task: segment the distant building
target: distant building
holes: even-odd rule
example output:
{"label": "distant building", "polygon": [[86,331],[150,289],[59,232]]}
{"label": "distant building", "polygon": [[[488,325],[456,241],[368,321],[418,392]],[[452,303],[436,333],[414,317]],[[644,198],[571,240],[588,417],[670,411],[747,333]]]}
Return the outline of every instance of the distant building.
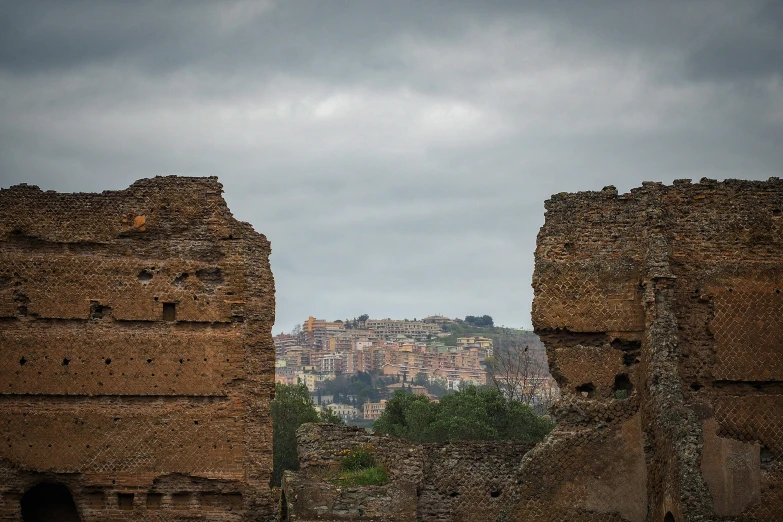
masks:
{"label": "distant building", "polygon": [[387,401],[382,399],[380,402],[376,403],[369,402],[363,404],[363,418],[366,420],[375,420],[379,418],[385,409]]}
{"label": "distant building", "polygon": [[341,417],[342,420],[346,422],[354,420],[358,418],[360,414],[358,408],[352,406],[347,404],[337,403],[331,403],[323,407],[329,408],[336,414]]}
{"label": "distant building", "polygon": [[365,328],[372,330],[375,334],[385,337],[392,337],[400,334],[417,339],[424,339],[431,335],[435,335],[442,330],[438,324],[431,323],[427,323],[420,321],[410,321],[386,319],[381,320],[375,319],[368,319],[365,323]]}

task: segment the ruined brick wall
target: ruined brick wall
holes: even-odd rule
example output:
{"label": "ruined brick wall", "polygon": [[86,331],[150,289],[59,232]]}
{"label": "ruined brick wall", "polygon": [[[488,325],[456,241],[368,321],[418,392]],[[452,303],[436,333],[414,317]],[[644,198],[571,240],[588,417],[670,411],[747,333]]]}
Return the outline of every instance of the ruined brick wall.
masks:
{"label": "ruined brick wall", "polygon": [[273,511],[268,485],[272,464],[272,431],[268,405],[273,393],[274,351],[271,335],[274,313],[274,286],[268,260],[270,249],[267,239],[231,216],[216,178],[171,177],[140,180],[126,190],[89,194],[61,194],[22,184],[0,192],[0,520],[21,520],[20,503],[26,491],[39,483],[62,483],[71,491],[81,520],[265,520]]}
{"label": "ruined brick wall", "polygon": [[550,437],[524,457],[521,469],[525,476],[519,491],[516,520],[587,520],[674,521],[739,519],[764,521],[783,520],[783,217],[783,182],[777,179],[761,182],[731,180],[721,183],[705,179],[696,184],[680,180],[670,187],[652,182],[621,196],[610,186],[600,192],[558,194],[546,202],[546,221],[539,234],[534,279],[533,323],[546,345],[550,366],[564,396],[554,410],[559,425]]}
{"label": "ruined brick wall", "polygon": [[[301,471],[297,473],[286,472],[283,481],[283,520],[310,520],[376,520],[406,522],[414,520],[476,522],[502,519],[513,502],[520,460],[535,444],[527,442],[482,441],[465,441],[436,444],[418,444],[391,437],[370,434],[362,428],[317,424],[305,424],[297,431],[298,451]],[[339,467],[340,460],[357,447],[372,451],[376,461],[387,469],[390,482],[387,486],[337,487],[327,480]]]}

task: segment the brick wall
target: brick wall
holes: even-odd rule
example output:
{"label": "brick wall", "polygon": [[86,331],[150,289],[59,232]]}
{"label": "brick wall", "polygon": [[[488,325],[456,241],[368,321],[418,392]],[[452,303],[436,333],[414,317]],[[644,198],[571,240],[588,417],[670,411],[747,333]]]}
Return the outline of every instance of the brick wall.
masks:
{"label": "brick wall", "polygon": [[[652,182],[621,196],[610,186],[599,192],[559,194],[546,202],[546,221],[539,234],[534,279],[533,325],[546,345],[552,371],[564,396],[554,410],[559,422],[551,437],[527,456],[522,468],[541,478],[532,480],[522,496],[543,499],[550,508],[529,520],[615,519],[662,521],[669,513],[676,521],[711,520],[726,516],[757,520],[783,520],[783,387],[781,383],[783,360],[783,208],[783,182],[715,181],[704,179],[699,183],[682,180],[668,186]],[[644,486],[622,496],[609,494],[622,480]]]}
{"label": "brick wall", "polygon": [[268,262],[269,242],[247,224],[234,220],[221,195],[223,189],[216,179],[171,177],[140,180],[126,190],[89,194],[60,194],[24,184],[0,191],[0,513],[1,520],[20,520],[20,500],[37,483],[62,483],[70,490],[81,520],[264,520],[273,513],[268,486],[272,463],[269,401],[273,393],[274,351],[271,334],[274,312],[274,285]]}

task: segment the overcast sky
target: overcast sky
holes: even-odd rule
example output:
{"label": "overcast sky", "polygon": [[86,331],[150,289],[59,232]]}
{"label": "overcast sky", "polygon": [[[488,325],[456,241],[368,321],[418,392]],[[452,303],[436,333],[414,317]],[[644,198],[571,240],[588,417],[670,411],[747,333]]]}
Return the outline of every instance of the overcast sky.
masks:
{"label": "overcast sky", "polygon": [[417,318],[436,313],[453,316],[492,314],[497,324],[530,328],[531,281],[535,238],[544,217],[543,203],[552,193],[599,189],[611,184],[624,192],[646,180],[670,182],[676,178],[759,179],[783,175],[783,1],[544,1],[536,2],[382,1],[94,2],[25,0],[0,5],[0,187],[25,182],[61,192],[123,189],[139,178],[166,175],[219,176],[233,214],[270,238],[277,293],[277,334],[312,315],[330,320],[367,314],[375,318]]}

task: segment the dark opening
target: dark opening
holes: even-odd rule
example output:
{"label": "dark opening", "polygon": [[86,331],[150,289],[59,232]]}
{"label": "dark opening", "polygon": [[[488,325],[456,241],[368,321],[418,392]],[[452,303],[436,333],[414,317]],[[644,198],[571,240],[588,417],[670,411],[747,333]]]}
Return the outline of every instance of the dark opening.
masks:
{"label": "dark opening", "polygon": [[118,493],[117,496],[118,506],[120,510],[133,510],[134,493]]}
{"label": "dark opening", "polygon": [[147,493],[146,501],[146,505],[148,509],[160,509],[162,504],[162,499],[163,495],[160,493]]}
{"label": "dark opening", "polygon": [[25,365],[27,361],[24,356],[22,356],[19,361],[19,365],[21,366]]}
{"label": "dark opening", "polygon": [[172,284],[179,287],[183,286],[184,282],[188,279],[189,275],[188,273],[183,273],[174,278]]}
{"label": "dark opening", "polygon": [[191,494],[187,492],[176,493],[172,494],[172,503],[174,507],[181,508],[188,508],[190,504],[191,500]]}
{"label": "dark opening", "polygon": [[176,308],[175,303],[163,303],[163,321],[176,321]]}
{"label": "dark opening", "polygon": [[150,281],[153,277],[152,273],[145,269],[144,269],[137,276],[139,281],[144,282]]}
{"label": "dark opening", "polygon": [[35,486],[26,492],[21,499],[21,513],[23,522],[79,522],[80,520],[77,509],[70,491],[64,485],[55,483],[43,483]]}
{"label": "dark opening", "polygon": [[626,367],[634,365],[640,362],[640,357],[641,343],[638,341],[633,341],[622,339],[614,339],[611,344],[612,348],[620,350],[623,352],[623,362]]}
{"label": "dark opening", "polygon": [[613,390],[617,399],[623,399],[627,398],[630,394],[632,389],[632,385],[630,380],[627,374],[619,374],[615,376],[615,381],[613,386]]}
{"label": "dark opening", "polygon": [[698,391],[703,388],[703,387],[704,386],[697,382],[692,382],[694,383],[691,383],[690,387],[692,391]]}
{"label": "dark opening", "polygon": [[280,514],[279,512],[281,522],[289,522],[288,513],[288,506],[286,497],[284,491],[281,491],[280,504]]}
{"label": "dark opening", "polygon": [[61,366],[68,366],[70,362],[70,361],[67,357],[65,358],[64,358],[61,364],[63,365]]}
{"label": "dark opening", "polygon": [[90,301],[90,319],[102,319],[103,315],[103,307],[100,302],[96,301]]}
{"label": "dark opening", "polygon": [[774,455],[770,449],[766,446],[762,446],[760,450],[760,465],[761,469],[769,469],[774,465],[776,460]]}
{"label": "dark opening", "polygon": [[664,518],[664,522],[676,522],[676,520],[672,513],[671,512],[667,512]]}
{"label": "dark opening", "polygon": [[455,498],[460,495],[459,494],[457,491],[453,491],[448,495],[452,498]]}
{"label": "dark opening", "polygon": [[590,398],[594,396],[595,387],[592,382],[588,382],[590,383],[585,383],[580,385],[576,387],[576,392],[579,393],[588,398]]}
{"label": "dark opening", "polygon": [[490,491],[490,494],[491,498],[498,498],[501,494],[501,490],[496,488],[492,488]]}

